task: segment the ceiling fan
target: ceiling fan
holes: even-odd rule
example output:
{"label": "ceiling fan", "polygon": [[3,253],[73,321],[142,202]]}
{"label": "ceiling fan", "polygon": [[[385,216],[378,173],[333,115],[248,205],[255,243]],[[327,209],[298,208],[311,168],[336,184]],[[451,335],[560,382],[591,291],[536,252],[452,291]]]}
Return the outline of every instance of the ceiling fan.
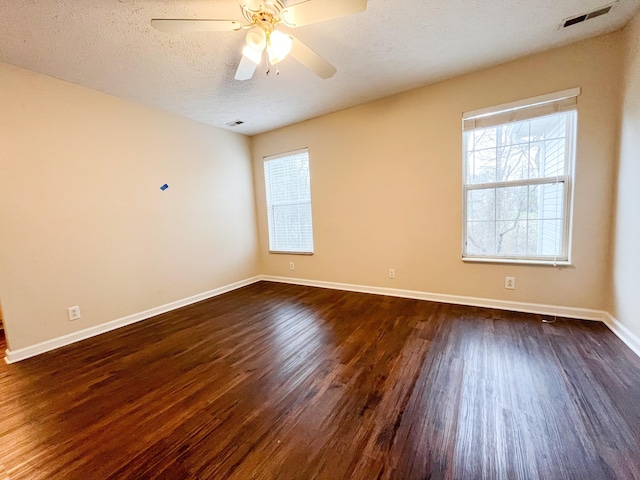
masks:
{"label": "ceiling fan", "polygon": [[241,59],[235,75],[236,80],[248,80],[252,78],[257,67],[261,62],[265,49],[269,65],[276,65],[289,55],[323,79],[331,78],[336,72],[336,68],[298,39],[277,29],[279,25],[294,28],[364,11],[367,7],[367,0],[308,0],[286,7],[282,0],[241,0],[240,5],[245,21],[214,19],[151,19],[151,25],[158,30],[165,32],[233,31],[248,30]]}

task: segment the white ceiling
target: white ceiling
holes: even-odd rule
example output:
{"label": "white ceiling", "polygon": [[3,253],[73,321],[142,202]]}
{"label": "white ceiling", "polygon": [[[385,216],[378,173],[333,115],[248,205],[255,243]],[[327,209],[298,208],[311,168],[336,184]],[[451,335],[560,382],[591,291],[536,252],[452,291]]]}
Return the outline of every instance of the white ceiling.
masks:
{"label": "white ceiling", "polygon": [[217,32],[173,34],[158,31],[150,27],[151,18],[206,18],[243,19],[238,0],[7,0],[0,2],[0,61],[8,63],[224,128],[227,121],[244,120],[245,124],[232,129],[237,132],[252,135],[414,88],[449,77],[622,28],[638,8],[640,0],[619,0],[611,13],[565,29],[558,29],[562,19],[593,10],[609,2],[605,0],[370,0],[364,13],[294,29],[280,28],[296,36],[338,68],[337,74],[331,79],[321,80],[290,57],[280,64],[280,75],[267,77],[262,66],[251,81],[240,82],[233,79],[244,42],[243,32]]}

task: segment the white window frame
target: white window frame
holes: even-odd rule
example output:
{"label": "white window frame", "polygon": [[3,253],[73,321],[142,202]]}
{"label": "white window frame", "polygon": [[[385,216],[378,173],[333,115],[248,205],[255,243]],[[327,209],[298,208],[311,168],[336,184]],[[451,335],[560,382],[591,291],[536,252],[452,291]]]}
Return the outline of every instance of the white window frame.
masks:
{"label": "white window frame", "polygon": [[[267,180],[267,173],[266,164],[270,161],[279,160],[304,154],[307,156],[307,164],[309,171],[309,178],[311,175],[311,167],[308,147],[279,154],[263,157],[263,161],[265,166],[264,170],[265,192],[265,200],[267,211],[268,239],[269,243],[269,253],[278,254],[305,255],[313,255],[314,251],[314,243],[312,205],[311,186],[309,183],[309,202],[284,202],[276,203],[270,202],[269,198]],[[272,208],[278,206],[286,205],[303,204],[309,204],[311,219],[311,243],[310,248],[302,250],[296,250],[292,249],[282,250],[277,249],[274,245],[275,231],[275,226],[272,220]]]}
{"label": "white window frame", "polygon": [[[463,139],[462,143],[463,179],[462,260],[466,262],[497,263],[509,263],[562,266],[571,264],[571,243],[573,204],[573,183],[575,164],[575,149],[577,133],[577,97],[580,93],[580,87],[558,92],[464,113],[463,118]],[[468,200],[470,191],[475,190],[550,184],[562,183],[564,192],[563,211],[563,235],[560,255],[554,256],[503,255],[496,254],[484,255],[467,253],[466,248],[468,220]],[[576,112],[575,122],[573,126],[573,138],[566,144],[565,165],[564,174],[551,177],[509,181],[500,181],[481,184],[467,184],[467,148],[465,131],[483,127],[482,123],[487,121],[494,126],[501,125],[520,120],[519,113],[527,110],[528,119],[538,118],[564,109]]]}

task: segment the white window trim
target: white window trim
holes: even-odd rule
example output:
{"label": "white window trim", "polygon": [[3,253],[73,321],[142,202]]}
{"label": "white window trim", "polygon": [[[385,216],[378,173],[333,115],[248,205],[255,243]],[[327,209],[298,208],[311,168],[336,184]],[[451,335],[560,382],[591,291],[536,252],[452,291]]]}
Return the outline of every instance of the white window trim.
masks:
{"label": "white window trim", "polygon": [[[463,160],[462,179],[463,187],[462,191],[463,221],[461,248],[461,258],[464,263],[512,264],[563,267],[572,266],[572,236],[573,214],[572,204],[574,196],[573,179],[575,174],[577,129],[576,123],[572,141],[567,144],[568,158],[573,159],[564,175],[528,180],[497,182],[467,185],[466,141],[462,141],[462,156]],[[467,205],[468,191],[473,189],[494,188],[564,182],[566,191],[563,204],[564,232],[563,256],[542,257],[498,255],[470,255],[465,252],[465,244],[467,240]],[[578,97],[582,90],[578,87],[557,92],[467,112],[462,114],[463,136],[465,131],[465,123],[476,119],[505,113],[523,108],[541,105]]]}

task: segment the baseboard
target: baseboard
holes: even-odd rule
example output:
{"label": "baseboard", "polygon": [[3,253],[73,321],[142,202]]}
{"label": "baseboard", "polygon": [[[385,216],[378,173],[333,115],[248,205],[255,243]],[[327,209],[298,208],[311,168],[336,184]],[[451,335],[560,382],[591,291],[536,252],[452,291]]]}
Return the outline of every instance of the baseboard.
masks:
{"label": "baseboard", "polygon": [[605,312],[604,322],[612,332],[626,344],[634,353],[640,357],[640,339],[625,326],[609,313]]}
{"label": "baseboard", "polygon": [[604,321],[606,313],[598,310],[561,306],[507,301],[482,298],[425,292],[419,291],[339,283],[284,277],[262,276],[261,280],[276,282],[333,289],[390,296],[438,302],[443,303],[481,307],[512,311],[595,321]]}
{"label": "baseboard", "polygon": [[609,313],[599,310],[541,304],[518,302],[514,302],[474,297],[440,294],[426,292],[340,283],[286,277],[268,276],[260,276],[261,280],[282,283],[341,290],[422,300],[461,305],[481,307],[503,310],[537,314],[584,320],[598,321],[603,323],[636,354],[640,357],[640,339]]}
{"label": "baseboard", "polygon": [[257,282],[261,280],[259,275],[186,298],[157,307],[72,333],[17,350],[6,350],[5,362],[10,364],[89,338],[135,323],[139,322],[164,313],[208,299]]}
{"label": "baseboard", "polygon": [[508,301],[407,290],[294,278],[260,275],[224,286],[148,310],[128,316],[17,350],[6,350],[5,362],[13,363],[86,339],[195,303],[199,302],[260,281],[266,281],[381,295],[487,308],[570,318],[603,322],[635,353],[640,357],[640,339],[610,314],[599,310],[541,304]]}

